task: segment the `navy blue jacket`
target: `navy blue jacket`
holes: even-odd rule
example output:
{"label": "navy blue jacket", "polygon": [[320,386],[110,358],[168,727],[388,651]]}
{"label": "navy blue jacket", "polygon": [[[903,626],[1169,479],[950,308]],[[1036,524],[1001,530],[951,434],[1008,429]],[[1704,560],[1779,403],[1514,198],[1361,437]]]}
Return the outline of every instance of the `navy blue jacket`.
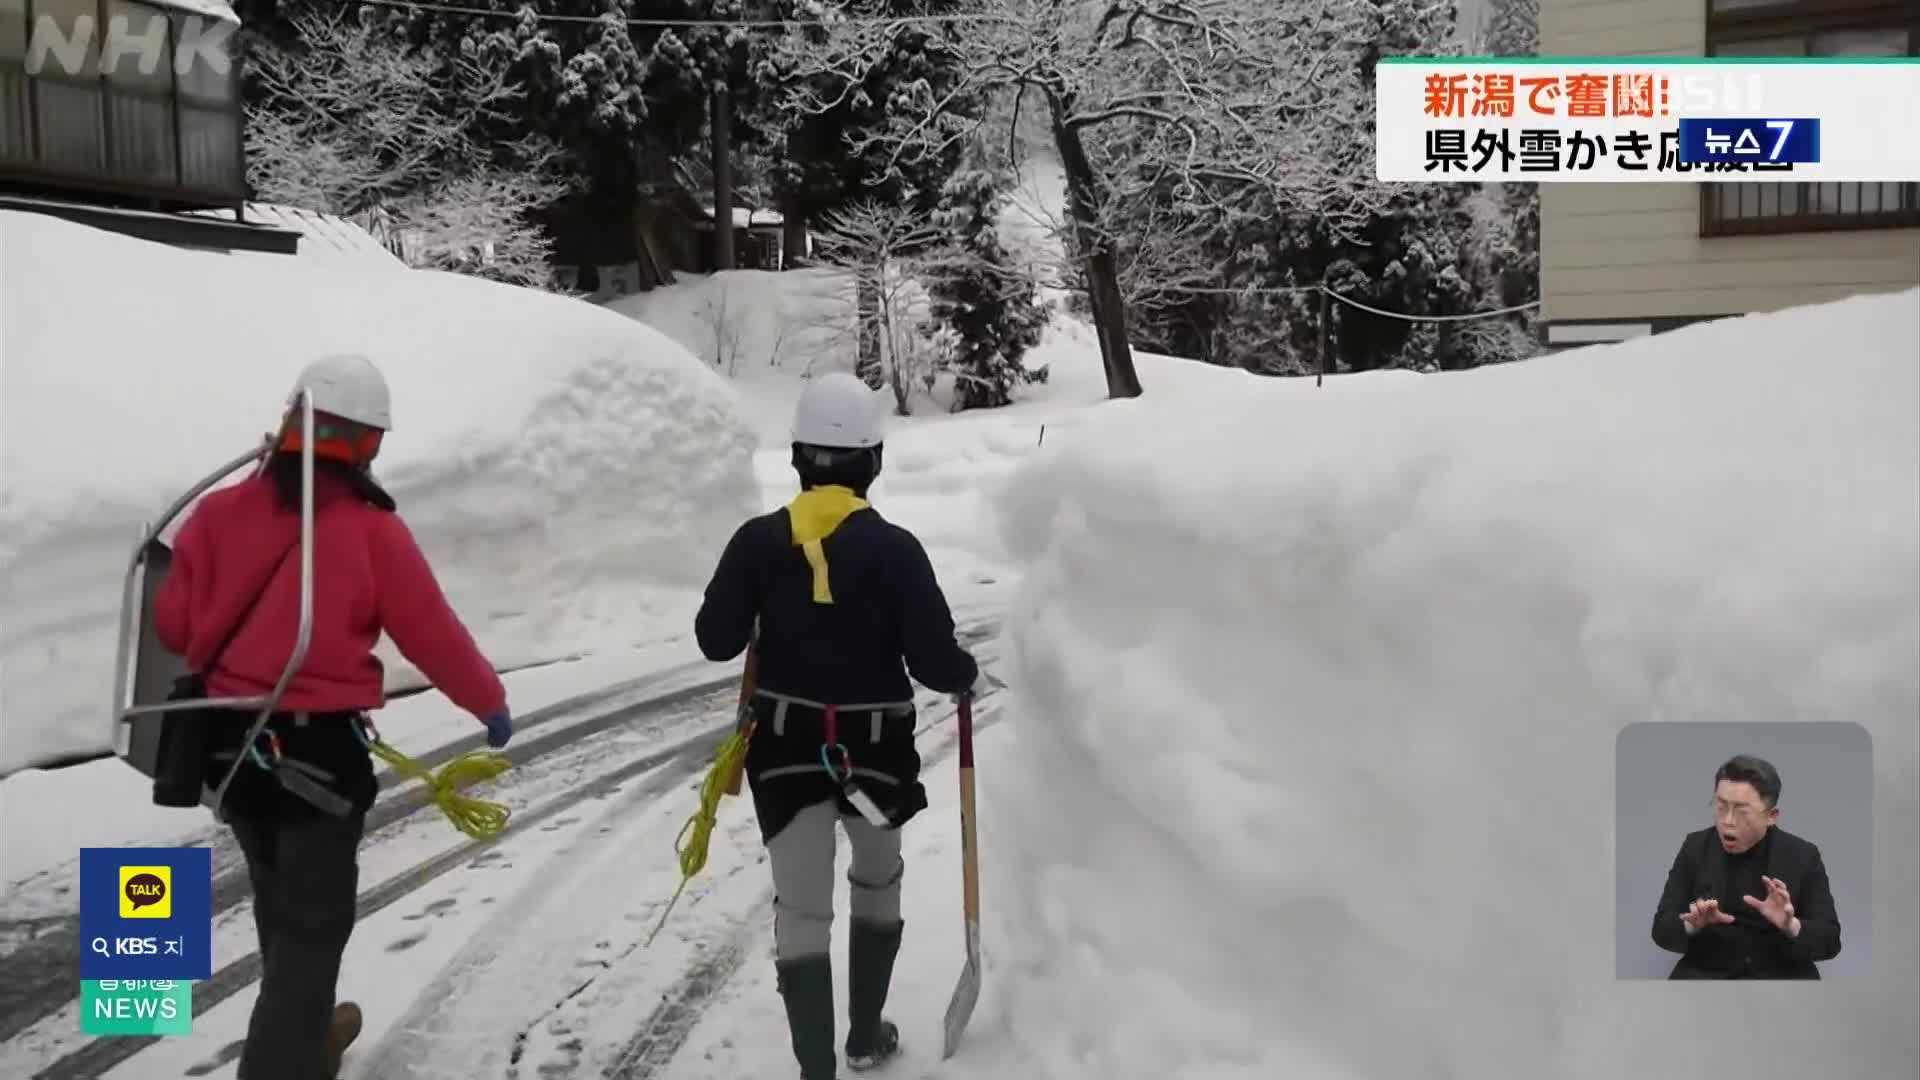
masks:
{"label": "navy blue jacket", "polygon": [[853,512],[822,543],[830,574],[833,604],[816,603],[812,596],[812,574],[804,553],[794,545],[785,507],[744,522],[726,545],[694,624],[701,652],[712,661],[730,660],[745,651],[757,619],[760,627],[758,685],[766,690],[839,706],[912,700],[908,674],[934,691],[956,694],[971,687],[979,673],[975,659],[956,642],[953,616],[923,546],[915,536],[868,507]]}

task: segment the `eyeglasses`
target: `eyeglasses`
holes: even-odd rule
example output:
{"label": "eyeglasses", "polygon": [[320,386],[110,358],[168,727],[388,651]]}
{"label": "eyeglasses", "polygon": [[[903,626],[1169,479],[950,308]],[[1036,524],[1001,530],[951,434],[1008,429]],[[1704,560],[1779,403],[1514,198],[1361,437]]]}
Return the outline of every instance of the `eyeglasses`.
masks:
{"label": "eyeglasses", "polygon": [[1709,809],[1715,821],[1729,819],[1740,822],[1751,822],[1763,816],[1764,810],[1760,807],[1746,803],[1733,804],[1725,802],[1716,798],[1710,801]]}

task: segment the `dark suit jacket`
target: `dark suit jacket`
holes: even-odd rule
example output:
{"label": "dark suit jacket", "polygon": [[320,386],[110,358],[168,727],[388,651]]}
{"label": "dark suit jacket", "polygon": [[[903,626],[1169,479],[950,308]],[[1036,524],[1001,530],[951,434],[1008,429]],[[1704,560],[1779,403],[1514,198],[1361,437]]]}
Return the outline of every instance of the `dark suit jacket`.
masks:
{"label": "dark suit jacket", "polygon": [[[1841,929],[1818,846],[1777,827],[1773,827],[1765,874],[1784,882],[1802,927],[1798,938],[1790,939],[1770,926],[1726,925],[1708,927],[1689,938],[1680,920],[1694,899],[1721,896],[1727,885],[1728,858],[1712,827],[1687,835],[1672,865],[1652,923],[1652,940],[1665,950],[1683,954],[1668,977],[1675,979],[1763,978],[1768,979],[1820,979],[1815,963],[1833,959],[1841,950]],[[1736,898],[1732,909],[1723,900],[1722,909],[1736,915],[1750,910]]]}

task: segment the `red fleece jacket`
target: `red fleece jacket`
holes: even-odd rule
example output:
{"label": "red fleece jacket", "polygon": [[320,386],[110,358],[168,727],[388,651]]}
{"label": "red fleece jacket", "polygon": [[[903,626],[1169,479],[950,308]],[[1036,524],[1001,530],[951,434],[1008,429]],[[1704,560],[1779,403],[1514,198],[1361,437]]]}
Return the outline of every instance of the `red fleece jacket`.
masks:
{"label": "red fleece jacket", "polygon": [[[384,630],[400,652],[456,705],[483,720],[505,706],[504,686],[448,602],[411,533],[398,515],[365,503],[344,479],[322,473],[315,477],[312,632],[307,656],[286,690],[279,707],[289,711],[336,711],[377,708],[384,704],[383,666],[372,650]],[[279,506],[271,480],[261,474],[205,496],[194,509],[174,540],[172,565],[155,602],[153,617],[158,639],[199,672],[258,594],[260,600],[206,680],[215,696],[255,696],[270,693],[284,669],[297,636],[300,600],[299,514]]]}

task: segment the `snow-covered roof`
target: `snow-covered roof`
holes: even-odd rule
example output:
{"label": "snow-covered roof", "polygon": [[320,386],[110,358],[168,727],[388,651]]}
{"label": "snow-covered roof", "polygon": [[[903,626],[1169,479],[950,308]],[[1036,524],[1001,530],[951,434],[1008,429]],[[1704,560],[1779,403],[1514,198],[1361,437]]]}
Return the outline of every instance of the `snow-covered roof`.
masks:
{"label": "snow-covered roof", "polygon": [[139,0],[143,3],[239,25],[241,21],[228,0]]}
{"label": "snow-covered roof", "polygon": [[[733,223],[736,228],[781,224],[784,220],[783,215],[777,211],[735,206],[732,210]],[[715,216],[714,207],[709,203],[699,203],[700,209],[710,222]]]}
{"label": "snow-covered roof", "polygon": [[[386,264],[393,268],[405,268],[405,263],[366,229],[344,218],[276,204],[248,202],[245,206],[245,219],[250,223],[290,230],[303,234],[298,249],[298,257],[324,258],[333,261],[344,259],[370,260]],[[231,220],[231,210],[202,210],[191,213]]]}

